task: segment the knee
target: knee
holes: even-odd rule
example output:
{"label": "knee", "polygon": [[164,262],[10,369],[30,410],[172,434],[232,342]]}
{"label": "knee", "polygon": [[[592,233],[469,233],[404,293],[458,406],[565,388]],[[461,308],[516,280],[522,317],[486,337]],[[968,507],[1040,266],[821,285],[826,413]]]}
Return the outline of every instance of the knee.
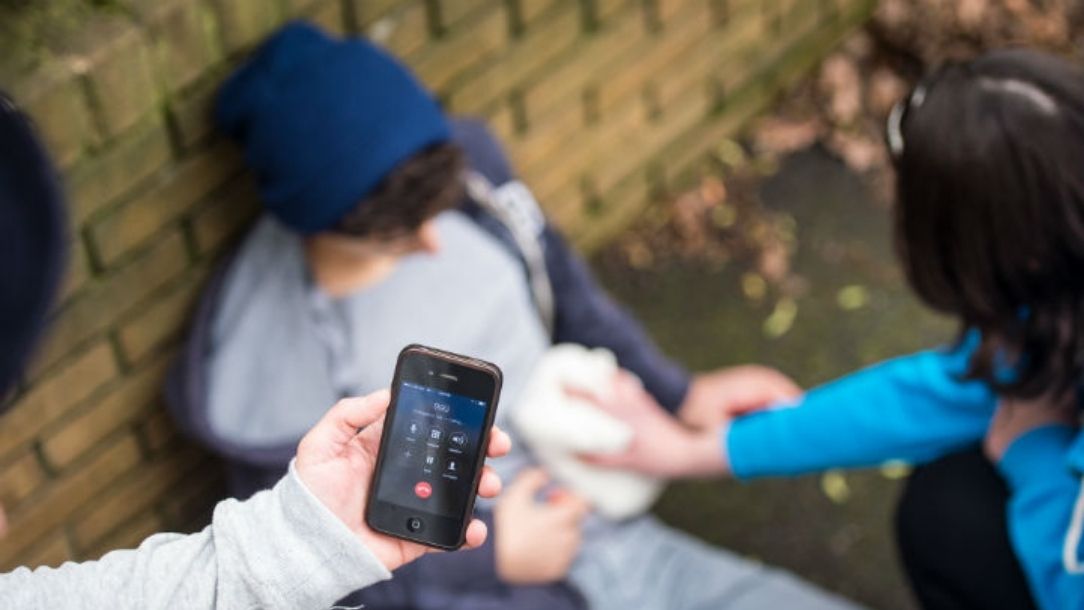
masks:
{"label": "knee", "polygon": [[915,469],[907,481],[897,505],[895,517],[895,533],[900,550],[906,561],[909,555],[929,547],[938,548],[972,534],[988,535],[990,527],[1003,527],[1003,514],[1007,491],[997,472],[977,448],[944,457]]}

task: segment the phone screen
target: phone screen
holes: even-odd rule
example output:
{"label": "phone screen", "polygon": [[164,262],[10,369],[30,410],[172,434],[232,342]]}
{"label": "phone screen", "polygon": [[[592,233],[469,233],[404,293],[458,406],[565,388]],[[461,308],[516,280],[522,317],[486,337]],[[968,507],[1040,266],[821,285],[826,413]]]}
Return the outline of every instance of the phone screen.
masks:
{"label": "phone screen", "polygon": [[378,531],[446,549],[457,548],[462,542],[473,504],[479,472],[483,464],[488,428],[492,423],[500,391],[501,375],[499,368],[483,361],[422,346],[406,347],[400,355],[392,385],[393,404],[389,408],[366,516],[368,524]]}
{"label": "phone screen", "polygon": [[402,381],[398,389],[395,421],[390,432],[381,480],[376,496],[378,500],[415,510],[453,518],[462,515],[473,492],[474,464],[484,430],[488,406],[486,401],[409,381]]}

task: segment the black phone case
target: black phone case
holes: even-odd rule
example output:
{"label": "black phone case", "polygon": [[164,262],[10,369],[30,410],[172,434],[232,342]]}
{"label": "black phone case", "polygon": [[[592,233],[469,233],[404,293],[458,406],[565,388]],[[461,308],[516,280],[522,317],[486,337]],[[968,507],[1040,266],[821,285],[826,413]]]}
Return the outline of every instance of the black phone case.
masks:
{"label": "black phone case", "polygon": [[443,550],[456,550],[464,544],[466,531],[472,517],[479,484],[488,447],[490,433],[498,406],[503,380],[503,373],[494,363],[418,344],[411,344],[404,348],[398,357],[391,388],[390,406],[384,430],[388,431],[394,414],[392,410],[397,407],[401,370],[404,360],[412,354],[419,354],[483,372],[491,376],[495,382],[491,406],[488,410],[474,463],[474,474],[464,513],[460,518],[460,525],[456,542],[452,544],[442,544],[438,541],[426,538],[423,534],[411,532],[405,528],[387,528],[376,522],[373,517],[376,488],[380,480],[390,435],[382,434],[373,477],[369,486],[365,518],[367,525],[374,530],[393,537],[407,540]]}

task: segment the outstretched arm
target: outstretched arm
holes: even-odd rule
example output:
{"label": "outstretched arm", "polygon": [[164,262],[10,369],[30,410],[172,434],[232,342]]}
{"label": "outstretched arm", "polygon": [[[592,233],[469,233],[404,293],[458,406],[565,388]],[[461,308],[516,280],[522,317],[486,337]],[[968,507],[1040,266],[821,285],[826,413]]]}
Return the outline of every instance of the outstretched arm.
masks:
{"label": "outstretched arm", "polygon": [[792,403],[741,417],[714,429],[693,432],[665,419],[658,408],[645,401],[628,400],[618,414],[635,428],[636,436],[627,453],[594,457],[601,463],[666,477],[730,474],[740,478],[802,474],[834,467],[872,466],[894,459],[920,463],[983,438],[996,407],[996,395],[982,382],[963,380],[972,346],[971,342],[955,349],[928,351],[887,361],[814,389]]}
{"label": "outstretched arm", "polygon": [[736,419],[723,434],[724,450],[734,476],[740,478],[799,474],[837,467],[873,466],[892,459],[920,463],[983,438],[997,404],[997,397],[985,383],[963,379],[973,347],[970,342],[956,348],[926,351],[886,361],[811,390],[789,408],[777,408]]}
{"label": "outstretched arm", "polygon": [[[217,505],[211,525],[195,535],[161,534],[148,539],[137,549],[111,552],[100,560],[81,564],[67,563],[59,568],[21,568],[0,577],[0,608],[108,607],[113,608],[325,608],[348,592],[390,577],[389,572],[429,551],[428,547],[378,534],[366,526],[363,515],[389,398],[387,390],[362,398],[341,400],[302,440],[288,475],[271,490],[263,491],[245,501],[227,500]],[[479,485],[479,495],[492,498],[500,491],[500,481],[487,466]],[[505,454],[511,446],[507,436],[495,428],[487,451],[492,458]],[[479,547],[486,538],[486,525],[476,520],[467,530],[468,546]]]}

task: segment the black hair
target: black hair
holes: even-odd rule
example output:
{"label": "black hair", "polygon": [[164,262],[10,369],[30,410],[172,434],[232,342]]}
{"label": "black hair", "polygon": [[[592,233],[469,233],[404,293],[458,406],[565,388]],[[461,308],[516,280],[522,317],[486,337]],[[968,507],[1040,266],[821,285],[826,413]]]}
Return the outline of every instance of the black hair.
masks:
{"label": "black hair", "polygon": [[361,201],[336,224],[334,231],[358,237],[392,238],[412,233],[433,216],[462,202],[464,191],[461,176],[465,164],[464,155],[459,146],[451,143],[438,143],[422,150],[407,159],[386,176],[371,193]]}
{"label": "black hair", "polygon": [[1056,56],[1024,50],[992,52],[972,61],[946,64],[918,85],[898,126],[896,243],[907,279],[920,298],[934,308],[959,318],[963,329],[980,330],[983,339],[970,363],[969,378],[987,380],[1000,395],[1026,399],[1075,389],[1084,374],[1084,72],[1077,66]]}

